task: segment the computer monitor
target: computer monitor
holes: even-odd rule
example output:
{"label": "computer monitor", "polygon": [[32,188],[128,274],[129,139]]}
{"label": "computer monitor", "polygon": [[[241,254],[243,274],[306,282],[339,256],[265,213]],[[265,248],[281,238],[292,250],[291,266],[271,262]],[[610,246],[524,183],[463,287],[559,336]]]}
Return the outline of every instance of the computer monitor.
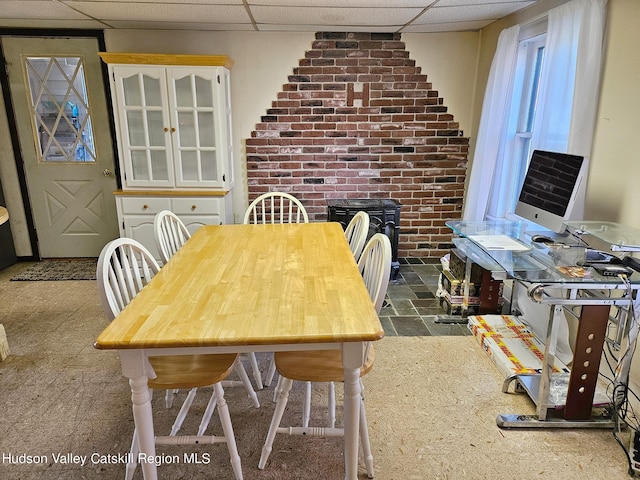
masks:
{"label": "computer monitor", "polygon": [[532,155],[516,206],[515,213],[525,219],[557,233],[563,233],[565,229],[564,222],[568,220],[575,202],[579,187],[585,176],[585,163],[583,157],[570,154],[535,150]]}

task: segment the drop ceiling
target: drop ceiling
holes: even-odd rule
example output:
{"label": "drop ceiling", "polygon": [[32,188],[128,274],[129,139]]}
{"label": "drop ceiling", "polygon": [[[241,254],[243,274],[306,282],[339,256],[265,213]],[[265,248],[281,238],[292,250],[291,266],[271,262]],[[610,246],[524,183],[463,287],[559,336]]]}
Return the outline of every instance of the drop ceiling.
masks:
{"label": "drop ceiling", "polygon": [[538,0],[279,0],[0,0],[0,27],[15,28],[140,29],[162,29],[218,31],[286,31],[309,32],[323,31],[378,32],[433,32],[478,30],[499,19],[533,4]]}

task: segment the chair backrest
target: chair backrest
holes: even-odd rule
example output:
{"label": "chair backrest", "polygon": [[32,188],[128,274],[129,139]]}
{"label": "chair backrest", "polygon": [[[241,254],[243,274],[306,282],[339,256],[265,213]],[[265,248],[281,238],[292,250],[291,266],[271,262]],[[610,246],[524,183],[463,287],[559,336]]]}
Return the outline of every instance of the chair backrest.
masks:
{"label": "chair backrest", "polygon": [[286,223],[308,223],[308,216],[304,207],[300,201],[290,194],[282,192],[271,192],[260,195],[252,202],[246,210],[243,223],[247,224]]}
{"label": "chair backrest", "polygon": [[358,262],[366,241],[369,230],[370,219],[368,213],[360,211],[356,213],[347,226],[345,230],[345,234],[350,246],[356,262]]}
{"label": "chair backrest", "polygon": [[157,247],[163,264],[166,264],[169,260],[182,246],[190,238],[190,234],[183,222],[172,212],[168,210],[163,210],[156,215],[154,219],[154,234]]}
{"label": "chair backrest", "polygon": [[364,249],[358,263],[358,266],[377,312],[381,309],[386,293],[390,276],[392,252],[389,238],[380,232],[371,237]]}
{"label": "chair backrest", "polygon": [[133,239],[125,238],[119,238],[108,243],[102,250],[97,263],[97,279],[99,295],[103,309],[112,321],[120,312],[142,289],[161,268],[148,250],[141,244]]}

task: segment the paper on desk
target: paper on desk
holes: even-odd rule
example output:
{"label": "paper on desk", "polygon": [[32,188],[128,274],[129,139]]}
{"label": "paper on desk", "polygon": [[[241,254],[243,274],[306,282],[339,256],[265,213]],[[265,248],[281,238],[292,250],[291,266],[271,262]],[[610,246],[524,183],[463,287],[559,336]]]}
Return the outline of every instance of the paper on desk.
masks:
{"label": "paper on desk", "polygon": [[518,251],[525,251],[530,250],[530,247],[506,235],[497,234],[495,235],[469,235],[468,238],[479,245],[486,250],[495,250]]}

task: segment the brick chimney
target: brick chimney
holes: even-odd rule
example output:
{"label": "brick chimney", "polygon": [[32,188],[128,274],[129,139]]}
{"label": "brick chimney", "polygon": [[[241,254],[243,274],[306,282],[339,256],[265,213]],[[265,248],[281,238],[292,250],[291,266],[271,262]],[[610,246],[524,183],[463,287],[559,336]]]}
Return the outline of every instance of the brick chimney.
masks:
{"label": "brick chimney", "polygon": [[461,218],[469,139],[462,137],[458,124],[420,69],[410,57],[398,33],[342,33],[320,32],[293,73],[246,143],[249,202],[266,191],[283,191],[291,193],[302,201],[312,221],[327,221],[327,199],[344,198],[392,198],[402,203],[399,257],[441,257],[451,248],[451,231],[443,224],[449,220]]}

